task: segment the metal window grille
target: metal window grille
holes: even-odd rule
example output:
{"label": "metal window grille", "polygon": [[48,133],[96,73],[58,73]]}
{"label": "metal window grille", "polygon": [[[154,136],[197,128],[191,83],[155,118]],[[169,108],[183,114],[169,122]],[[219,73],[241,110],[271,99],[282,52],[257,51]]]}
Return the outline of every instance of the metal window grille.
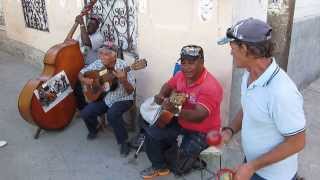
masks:
{"label": "metal window grille", "polygon": [[38,30],[45,31],[49,32],[48,19],[45,3],[45,0],[21,0],[22,4],[22,5],[26,27],[33,28]]}
{"label": "metal window grille", "polygon": [[2,0],[0,0],[0,26],[5,26],[5,21],[3,7],[4,4]]}
{"label": "metal window grille", "polygon": [[[99,16],[102,20],[99,31],[104,35],[106,41],[112,42],[122,47],[122,49],[128,52],[135,53],[137,37],[137,24],[136,11],[137,13],[136,6],[136,0],[98,0],[92,10],[92,13]],[[85,0],[86,5],[90,0]]]}

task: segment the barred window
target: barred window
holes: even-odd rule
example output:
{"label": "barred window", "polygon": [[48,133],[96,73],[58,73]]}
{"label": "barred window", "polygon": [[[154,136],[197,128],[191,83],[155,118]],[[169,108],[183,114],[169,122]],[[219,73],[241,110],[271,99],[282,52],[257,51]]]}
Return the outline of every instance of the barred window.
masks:
{"label": "barred window", "polygon": [[5,26],[4,9],[3,10],[4,1],[2,0],[0,0],[0,26]]}
{"label": "barred window", "polygon": [[47,12],[45,4],[45,0],[21,0],[24,16],[26,27],[33,28],[38,30],[45,31],[49,32],[49,29]]}

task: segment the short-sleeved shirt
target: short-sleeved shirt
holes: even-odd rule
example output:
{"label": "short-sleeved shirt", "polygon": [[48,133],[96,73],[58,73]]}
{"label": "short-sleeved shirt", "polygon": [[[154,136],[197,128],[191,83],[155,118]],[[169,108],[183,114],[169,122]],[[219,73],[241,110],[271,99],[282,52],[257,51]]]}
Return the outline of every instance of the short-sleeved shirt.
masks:
{"label": "short-sleeved shirt", "polygon": [[221,125],[220,114],[220,105],[222,100],[223,92],[222,88],[219,82],[205,69],[204,70],[198,79],[192,84],[188,85],[184,74],[180,71],[166,83],[173,89],[178,92],[182,92],[187,94],[188,98],[187,102],[183,105],[182,109],[194,109],[197,104],[199,104],[205,108],[206,108],[209,114],[206,118],[199,123],[192,122],[187,120],[180,117],[179,116],[178,121],[182,128],[194,131],[206,133],[211,130],[219,130]]}
{"label": "short-sleeved shirt", "polygon": [[[113,91],[108,92],[105,97],[104,99],[105,103],[108,107],[110,107],[116,102],[128,100],[134,100],[134,92],[133,92],[130,94],[128,94],[122,84],[118,82],[119,84],[119,86]],[[105,66],[101,63],[103,62],[99,59],[98,59],[86,67],[81,70],[80,73],[84,74],[86,72],[93,70],[99,70],[103,68]],[[127,62],[123,60],[118,58],[116,61],[115,68],[116,70],[120,69],[124,69],[129,66],[125,63]],[[127,78],[129,83],[134,87],[135,87],[135,79],[133,75],[133,72],[129,71],[127,74]]]}
{"label": "short-sleeved shirt", "polygon": [[[303,107],[303,98],[296,86],[286,73],[279,67],[273,58],[273,61],[262,75],[256,80],[249,85],[247,84],[249,76],[249,72],[245,72],[242,79],[241,92],[241,101],[243,112],[243,117],[241,135],[242,144],[245,155],[248,161],[253,160],[270,151],[284,141],[285,137],[297,134],[305,130],[305,119]],[[297,153],[283,160],[258,170],[256,173],[263,178],[273,180],[287,180],[292,179],[297,171]]]}
{"label": "short-sleeved shirt", "polygon": [[85,57],[85,65],[88,65],[92,63],[96,60],[98,59],[98,49],[103,45],[104,41],[103,35],[99,32],[98,31],[91,35],[89,35],[89,36],[91,43],[92,47],[91,48],[84,45],[81,39],[81,37],[80,35],[77,39],[79,42],[80,48],[81,48],[83,53]]}

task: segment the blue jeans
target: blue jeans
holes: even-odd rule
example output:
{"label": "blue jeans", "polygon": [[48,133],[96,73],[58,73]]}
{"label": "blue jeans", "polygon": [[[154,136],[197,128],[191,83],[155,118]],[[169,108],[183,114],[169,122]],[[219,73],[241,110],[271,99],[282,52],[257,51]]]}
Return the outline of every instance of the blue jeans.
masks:
{"label": "blue jeans", "polygon": [[[250,180],[265,180],[267,179],[263,178],[257,174],[255,173],[251,178]],[[297,179],[297,175],[296,175],[290,180],[296,180]]]}
{"label": "blue jeans", "polygon": [[155,169],[167,168],[167,164],[165,162],[164,152],[177,142],[176,140],[179,134],[184,134],[182,142],[179,148],[181,152],[188,156],[198,156],[202,150],[208,147],[205,140],[205,134],[197,132],[192,132],[181,128],[177,121],[175,120],[164,128],[150,127],[145,127],[146,140],[145,138],[146,152],[148,157],[152,164],[152,167],[157,168]]}
{"label": "blue jeans", "polygon": [[90,103],[81,110],[80,115],[84,121],[85,124],[90,134],[91,133],[97,133],[97,129],[98,123],[97,117],[102,114],[107,113],[107,119],[109,123],[113,129],[116,137],[117,143],[120,144],[124,143],[128,138],[128,133],[125,127],[125,124],[122,116],[124,112],[126,112],[133,104],[133,100],[122,101],[116,102],[109,108],[105,103],[103,99],[99,101],[93,102]]}

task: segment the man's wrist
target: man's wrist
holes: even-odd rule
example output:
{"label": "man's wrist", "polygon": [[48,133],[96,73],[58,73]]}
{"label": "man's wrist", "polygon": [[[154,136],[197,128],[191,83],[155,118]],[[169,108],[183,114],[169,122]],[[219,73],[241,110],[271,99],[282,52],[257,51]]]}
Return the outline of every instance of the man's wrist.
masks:
{"label": "man's wrist", "polygon": [[232,136],[236,133],[235,132],[231,127],[227,126],[226,126],[222,128],[222,131],[227,131],[231,132],[231,137],[234,137]]}

